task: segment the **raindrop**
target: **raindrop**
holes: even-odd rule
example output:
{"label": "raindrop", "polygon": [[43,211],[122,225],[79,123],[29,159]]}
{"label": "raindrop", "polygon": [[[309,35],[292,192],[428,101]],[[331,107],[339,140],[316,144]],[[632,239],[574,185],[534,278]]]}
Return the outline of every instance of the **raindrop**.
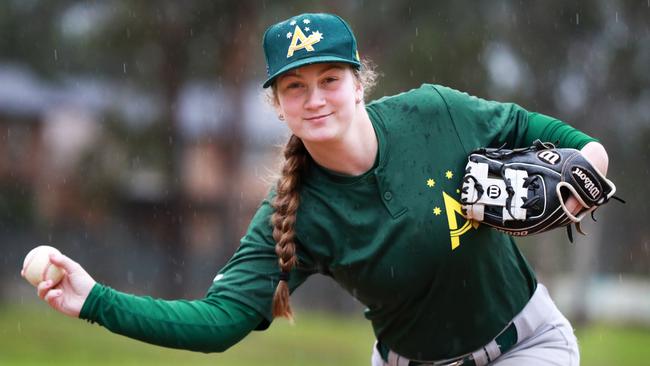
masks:
{"label": "raindrop", "polygon": [[123,63],[123,73],[126,74],[127,73],[126,68],[126,63]]}
{"label": "raindrop", "polygon": [[21,323],[20,320],[17,324],[17,329],[18,333],[21,333],[22,331]]}
{"label": "raindrop", "polygon": [[54,60],[57,61],[58,61],[58,54],[57,49],[54,49]]}
{"label": "raindrop", "polygon": [[618,23],[618,12],[616,12],[615,15],[616,22]]}
{"label": "raindrop", "polygon": [[622,273],[619,273],[618,280],[619,278],[619,283],[622,283],[623,281],[623,277]]}
{"label": "raindrop", "polygon": [[579,13],[576,13],[576,25],[579,25]]}
{"label": "raindrop", "polygon": [[392,265],[390,269],[391,271],[391,278],[394,278],[394,269]]}
{"label": "raindrop", "polygon": [[415,36],[418,37],[419,33],[418,28],[417,26],[415,29]]}

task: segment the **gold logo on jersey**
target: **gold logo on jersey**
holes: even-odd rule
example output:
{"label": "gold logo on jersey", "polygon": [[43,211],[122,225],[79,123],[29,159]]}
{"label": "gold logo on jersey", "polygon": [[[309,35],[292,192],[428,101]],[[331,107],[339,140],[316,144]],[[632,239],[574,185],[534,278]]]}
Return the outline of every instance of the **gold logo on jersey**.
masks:
{"label": "gold logo on jersey", "polygon": [[296,25],[293,34],[292,40],[290,45],[288,49],[287,58],[293,56],[294,52],[298,50],[303,49],[310,52],[315,50],[313,45],[319,42],[323,37],[322,33],[317,31],[313,32],[307,37],[302,31],[298,25]]}
{"label": "gold logo on jersey", "polygon": [[[442,192],[442,196],[444,204],[444,211],[446,215],[450,236],[451,250],[454,250],[460,246],[460,237],[466,233],[472,228],[477,229],[481,223],[473,220],[466,220],[463,216],[460,202],[455,199],[450,195],[443,191]],[[426,186],[432,189],[436,187],[437,183],[433,178],[426,179]],[[445,179],[442,179],[442,181],[446,180],[451,181],[454,177],[453,171],[447,170],[444,174]],[[433,215],[440,216],[443,210],[439,206],[435,206],[432,211]],[[457,189],[455,193],[459,194],[461,192]]]}
{"label": "gold logo on jersey", "polygon": [[460,236],[461,236],[472,228],[477,229],[479,225],[479,222],[472,220],[466,220],[460,228],[459,227],[456,214],[462,216],[461,204],[452,197],[443,191],[443,197],[445,206],[445,210],[447,214],[448,226],[450,231],[451,245],[451,249],[453,250],[460,246]]}

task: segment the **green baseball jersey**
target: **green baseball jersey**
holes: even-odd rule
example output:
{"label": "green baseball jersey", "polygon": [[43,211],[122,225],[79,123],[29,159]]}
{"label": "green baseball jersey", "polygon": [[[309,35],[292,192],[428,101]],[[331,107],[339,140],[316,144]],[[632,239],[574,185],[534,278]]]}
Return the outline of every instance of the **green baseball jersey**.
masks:
{"label": "green baseball jersey", "polygon": [[[487,343],[523,308],[537,286],[535,276],[510,237],[461,217],[459,190],[468,154],[477,147],[506,144],[510,147],[524,146],[532,140],[527,134],[529,113],[516,105],[485,101],[441,86],[425,85],[418,89],[377,101],[366,106],[380,144],[374,168],[362,175],[353,177],[339,175],[312,164],[300,192],[301,200],[296,227],[300,265],[292,274],[290,285],[295,290],[310,274],[318,272],[331,277],[353,296],[368,307],[364,315],[372,322],[377,338],[399,354],[416,359],[442,359],[472,351]],[[271,320],[270,305],[278,274],[278,269],[269,217],[273,212],[268,199],[262,204],[232,261],[220,273],[210,291],[231,297],[252,307]]]}
{"label": "green baseball jersey", "polygon": [[[528,146],[537,138],[547,141],[560,141],[560,147],[580,148],[593,139],[555,119],[526,111],[517,105],[487,101],[442,86],[424,85],[417,89],[370,103],[367,107],[379,144],[375,165],[367,173],[353,177],[340,175],[311,164],[300,190],[301,201],[296,224],[298,266],[291,272],[290,285],[292,292],[313,273],[321,273],[332,278],[367,307],[365,315],[372,323],[377,338],[388,347],[409,358],[434,360],[452,357],[472,351],[487,343],[523,308],[536,287],[535,275],[510,237],[463,218],[460,213],[459,190],[468,154],[477,147],[506,145],[510,148]],[[210,352],[224,350],[255,328],[264,329],[272,322],[271,303],[280,273],[270,224],[272,192],[257,211],[236,253],[215,278],[204,299],[169,301],[125,294],[101,285],[95,286],[84,304],[80,317],[101,324],[114,332],[160,345]]]}

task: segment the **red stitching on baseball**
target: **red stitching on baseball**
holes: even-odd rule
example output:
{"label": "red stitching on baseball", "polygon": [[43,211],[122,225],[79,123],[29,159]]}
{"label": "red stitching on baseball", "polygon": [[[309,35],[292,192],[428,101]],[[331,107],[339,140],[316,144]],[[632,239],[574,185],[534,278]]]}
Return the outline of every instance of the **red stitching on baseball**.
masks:
{"label": "red stitching on baseball", "polygon": [[45,266],[43,270],[42,276],[41,277],[42,281],[43,281],[47,280],[46,276],[49,269],[52,265],[52,264],[49,260],[49,254],[48,257],[48,262]]}
{"label": "red stitching on baseball", "polygon": [[23,268],[25,271],[26,272],[34,258],[34,254],[32,251],[26,260],[26,262]]}

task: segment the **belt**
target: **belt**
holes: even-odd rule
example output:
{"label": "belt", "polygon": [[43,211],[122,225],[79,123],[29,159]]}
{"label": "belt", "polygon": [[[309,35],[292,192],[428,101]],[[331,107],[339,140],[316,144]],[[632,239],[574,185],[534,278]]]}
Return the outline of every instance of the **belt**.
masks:
{"label": "belt", "polygon": [[419,361],[409,360],[393,352],[385,345],[378,341],[377,348],[383,360],[390,365],[403,366],[481,366],[493,361],[500,355],[505,353],[517,343],[518,337],[517,329],[514,322],[512,322],[488,344],[473,352],[459,357],[444,360],[434,361]]}

